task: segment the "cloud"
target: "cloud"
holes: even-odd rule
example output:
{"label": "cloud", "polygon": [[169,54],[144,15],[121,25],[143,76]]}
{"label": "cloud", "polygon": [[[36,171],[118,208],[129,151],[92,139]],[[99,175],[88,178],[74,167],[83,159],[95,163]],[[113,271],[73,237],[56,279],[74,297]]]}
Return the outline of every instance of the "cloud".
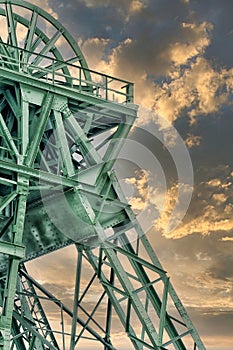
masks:
{"label": "cloud", "polygon": [[221,240],[225,242],[232,242],[233,241],[233,237],[232,237],[224,236],[226,237],[222,237]]}
{"label": "cloud", "polygon": [[[233,278],[233,274],[232,267],[233,259],[232,254],[224,254],[226,255],[220,257],[216,257],[215,263],[208,270],[208,272],[213,279],[220,282],[224,281],[229,284],[228,285],[228,290],[230,290],[232,294],[231,295],[231,301],[229,306],[231,305],[233,309],[233,284],[232,286]],[[226,306],[227,308],[227,303]]]}
{"label": "cloud", "polygon": [[130,184],[134,186],[134,192],[132,196],[128,198],[130,204],[132,208],[135,212],[140,212],[144,210],[150,210],[152,206],[156,211],[160,212],[164,205],[165,198],[165,194],[163,190],[160,186],[156,187],[150,184],[152,176],[150,173],[144,170],[140,170],[142,171],[136,173],[136,177],[127,178],[124,180],[126,184]]}
{"label": "cloud", "polygon": [[[92,23],[90,28],[94,33],[87,38],[81,30],[81,40],[84,50],[88,54],[91,68],[95,67],[108,74],[118,76],[128,80],[136,82],[135,87],[136,102],[151,108],[159,98],[156,108],[161,112],[167,107],[162,107],[163,101],[161,93],[166,97],[166,104],[170,104],[173,109],[173,102],[164,94],[165,86],[154,82],[154,77],[161,77],[165,75],[180,76],[180,67],[196,56],[203,54],[210,41],[208,32],[212,29],[211,24],[206,22],[196,23],[188,21],[189,17],[189,10],[185,4],[175,0],[172,5],[173,16],[179,16],[179,20],[171,21],[170,14],[165,13],[166,1],[158,5],[149,1],[141,1],[137,0],[125,1],[120,0],[116,2],[110,1],[101,1],[84,0],[79,2],[72,2],[61,10],[69,13],[72,8],[79,13],[81,22],[88,19]],[[108,55],[103,56],[99,54],[103,48]],[[166,27],[168,24],[173,27],[168,31]],[[128,15],[134,16],[129,21]],[[94,64],[99,59],[99,65]],[[97,54],[94,61],[95,49]],[[98,23],[101,17],[101,25]],[[185,107],[189,103],[187,99]],[[178,112],[183,108],[177,108]],[[115,36],[118,30],[118,37]],[[103,12],[98,12],[101,8]],[[85,25],[81,23],[76,25]]]}
{"label": "cloud", "polygon": [[[186,1],[177,1],[169,2],[170,11],[167,12],[168,1],[159,1],[155,2],[138,0],[118,1],[88,0],[72,1],[63,4],[56,0],[48,0],[43,3],[43,7],[51,13],[56,12],[61,22],[67,25],[72,34],[78,33],[77,40],[81,45],[90,67],[111,75],[118,76],[124,79],[135,82],[135,99],[136,103],[155,109],[159,114],[173,122],[185,113],[193,121],[198,115],[207,115],[217,111],[227,102],[232,89],[232,71],[223,67],[216,67],[206,54],[207,49],[211,46],[216,23],[210,15],[208,21],[202,16],[202,21],[197,17],[198,7]],[[207,5],[202,7],[209,14]],[[34,0],[34,4],[39,2]],[[215,1],[214,6],[218,6]]]}
{"label": "cloud", "polygon": [[[164,267],[171,275],[171,280],[184,303],[186,307],[200,310],[199,315],[200,320],[204,314],[215,315],[233,310],[233,288],[232,284],[233,280],[232,271],[232,258],[229,253],[229,242],[220,242],[220,238],[224,235],[220,232],[213,235],[202,236],[195,234],[186,236],[177,240],[168,240],[157,232],[159,231],[151,230],[149,237],[150,241],[157,247],[158,253]],[[205,294],[205,303],[200,302]]]}
{"label": "cloud", "polygon": [[185,143],[189,149],[190,148],[200,146],[202,138],[203,137],[195,135],[189,134],[188,133],[187,139],[186,137]]}
{"label": "cloud", "polygon": [[40,7],[45,11],[50,14],[50,15],[56,19],[58,19],[58,14],[53,8],[50,4],[50,1],[48,0],[42,0],[44,1],[38,0],[30,0],[31,3],[38,6],[39,7]]}
{"label": "cloud", "polygon": [[90,38],[83,42],[80,38],[79,43],[79,45],[82,52],[87,60],[89,67],[94,69],[97,71],[106,71],[107,67],[105,60],[106,54],[106,49],[109,44],[110,40],[111,39],[107,39],[95,37],[96,38]]}
{"label": "cloud", "polygon": [[147,107],[151,107],[153,103],[154,99],[154,95],[155,89],[153,82],[148,80],[146,72],[138,65],[138,67],[135,67],[136,60],[132,57],[132,61],[130,57],[122,57],[128,55],[127,51],[131,51],[131,47],[134,46],[132,39],[128,37],[117,46],[112,49],[108,57],[105,58],[105,61],[100,62],[99,65],[100,71],[110,75],[118,77],[132,82],[137,81],[137,83],[135,86],[135,101]]}
{"label": "cloud", "polygon": [[[224,203],[226,203],[226,202],[228,198],[228,196],[226,194],[222,193],[214,193],[212,197],[214,201],[217,204],[215,205],[220,205]],[[227,206],[227,211],[229,210]]]}
{"label": "cloud", "polygon": [[181,25],[183,29],[187,32],[186,35],[188,42],[178,41],[172,44],[168,48],[168,52],[167,52],[170,57],[170,59],[176,66],[180,66],[185,64],[191,59],[199,55],[204,53],[206,48],[210,43],[209,31],[211,31],[213,27],[210,23],[204,22],[200,24],[183,22]]}
{"label": "cloud", "polygon": [[[127,39],[114,48],[109,58],[109,64],[114,75],[120,75],[129,80],[136,81],[136,102],[148,107],[154,107],[159,114],[172,121],[179,115],[183,108],[188,107],[193,103],[194,93],[189,97],[190,85],[194,85],[192,89],[196,90],[198,82],[195,83],[195,77],[201,76],[205,72],[207,67],[200,67],[205,64],[199,60],[195,65],[191,63],[190,68],[182,70],[180,66],[185,64],[191,59],[201,53],[209,42],[204,31],[206,24],[200,25],[201,29],[193,25],[188,26],[187,24],[183,26],[184,31],[190,32],[189,39],[186,32],[183,39],[189,40],[189,44],[183,43],[181,38],[179,42],[175,38],[171,38],[169,43],[166,42],[166,46],[159,47],[151,42],[149,48],[147,43],[143,44],[137,38]],[[171,79],[170,83],[164,82],[161,86],[157,83],[153,82],[152,76],[164,74],[170,75]],[[193,43],[193,37],[197,37],[195,41]],[[203,86],[200,81],[200,88]],[[197,70],[201,70],[200,74]]]}
{"label": "cloud", "polygon": [[[184,205],[186,208],[186,195],[193,191],[189,184],[184,184],[180,183],[178,184],[173,184],[167,191],[166,195],[166,199],[164,207],[160,214],[159,218],[154,221],[154,227],[156,231],[161,232],[167,238],[179,238],[188,233],[183,233],[183,225],[181,225],[181,230],[179,224],[183,218],[183,211]],[[173,227],[173,222],[175,227],[176,227],[178,223],[178,228],[172,230],[169,228]],[[174,212],[174,208],[177,210]],[[179,192],[179,197],[177,196]]]}
{"label": "cloud", "polygon": [[[29,274],[32,270],[35,277],[36,275],[36,280],[43,284],[47,283],[56,284],[70,289],[74,287],[75,266],[75,262],[76,250],[74,246],[70,246],[63,249],[60,249],[54,252],[41,257],[31,261],[27,263]],[[59,271],[59,274],[55,273],[55,271]],[[66,262],[64,265],[64,260]],[[46,274],[43,272],[46,271]]]}
{"label": "cloud", "polygon": [[[187,1],[176,1],[168,4],[171,11],[167,12],[167,1],[157,2],[137,0],[99,1],[88,0],[72,1],[62,4],[56,0],[48,0],[43,2],[43,7],[51,13],[56,12],[62,22],[66,23],[69,17],[68,27],[73,35],[75,31],[80,35],[76,40],[80,42],[91,68],[135,82],[135,102],[150,108],[154,108],[158,113],[172,121],[174,121],[185,113],[193,120],[200,115],[207,115],[220,110],[223,105],[227,102],[232,90],[232,70],[215,66],[206,53],[209,48],[213,46],[215,27],[219,24],[207,5],[202,5],[205,16],[198,17],[200,4],[195,6]],[[219,7],[218,3],[214,0],[214,9]],[[223,16],[216,17],[222,20]],[[39,4],[37,0],[33,2]]]}
{"label": "cloud", "polygon": [[194,2],[190,2],[195,18],[200,21],[207,20],[213,24],[213,29],[211,37],[211,45],[207,48],[206,55],[209,58],[214,58],[217,63],[222,66],[227,67],[232,67],[232,53],[230,49],[232,42],[232,21],[231,14],[233,10],[232,2],[227,0],[223,0],[221,3],[217,0],[206,0],[205,2],[198,0]]}
{"label": "cloud", "polygon": [[[173,32],[166,33],[166,37],[163,41],[156,42],[158,34],[154,23],[151,23],[150,32],[154,33],[154,37],[142,38],[142,33],[135,28],[131,28],[127,37],[115,44],[112,40],[103,38],[92,38],[82,41],[83,50],[90,58],[90,68],[94,67],[107,74],[117,76],[130,81],[135,81],[135,102],[147,107],[155,109],[157,113],[173,122],[186,111],[188,116],[192,119],[199,115],[215,113],[227,102],[232,89],[232,71],[224,68],[216,69],[213,64],[204,57],[206,49],[211,44],[210,33],[214,27],[209,22],[195,23],[185,21],[176,25]],[[164,75],[165,80],[160,83],[152,78]],[[142,13],[148,16],[146,9],[142,8]],[[160,34],[160,40],[163,36],[163,30]],[[137,17],[138,26],[140,27],[140,21]],[[133,29],[133,35],[129,35]]]}
{"label": "cloud", "polygon": [[231,79],[231,71],[227,71],[223,69],[220,71],[215,70],[209,62],[203,57],[198,57],[195,61],[191,63],[189,67],[180,72],[170,83],[165,83],[157,90],[155,108],[158,113],[163,116],[172,121],[176,120],[185,110],[191,119],[199,115],[207,115],[219,111],[224,104],[229,102],[229,98],[231,94],[231,86],[229,86]]}
{"label": "cloud", "polygon": [[62,2],[62,6],[60,0],[48,0],[51,7],[57,10],[61,21],[73,35],[75,32],[77,36],[77,41],[81,40],[84,41],[95,37],[107,39],[111,38],[114,41],[118,42],[125,39],[125,25],[131,18],[140,13],[141,9],[147,6],[147,0],[126,0],[128,1],[120,0],[115,1],[109,0],[105,1],[101,0],[72,0],[68,2]]}
{"label": "cloud", "polygon": [[[193,322],[205,344],[208,349],[219,350],[225,349],[230,350],[232,337],[232,324],[233,296],[231,259],[227,267],[227,273],[224,272],[224,266],[225,258],[221,264],[222,257],[229,256],[229,242],[221,242],[220,240],[223,235],[220,231],[212,235],[201,236],[203,235],[193,233],[192,235],[185,236],[177,240],[168,240],[153,228],[147,236],[154,247],[165,270],[169,273],[171,282],[175,288]],[[213,274],[216,268],[217,274]],[[221,323],[221,332],[219,329]]]}
{"label": "cloud", "polygon": [[167,231],[167,227],[172,211],[177,194],[177,185],[173,185],[167,192],[167,197],[164,209],[159,219],[155,221],[155,229],[163,234],[167,238],[179,239],[179,238],[196,233],[203,235],[210,235],[217,232],[221,232],[229,235],[233,230],[233,206],[230,199],[233,197],[233,192],[232,183],[227,175],[224,179],[216,178],[210,179],[206,182],[202,182],[195,186],[192,200],[187,213],[182,223],[174,230],[170,232]]}
{"label": "cloud", "polygon": [[131,1],[129,9],[129,12],[132,14],[140,12],[142,9],[146,7],[146,3],[147,2],[138,0],[134,0],[132,1]]}
{"label": "cloud", "polygon": [[146,7],[147,1],[143,0],[80,0],[80,2],[84,3],[87,7],[91,8],[104,7],[113,7],[117,9],[119,11],[126,11],[132,14],[135,13],[139,12],[141,10]]}

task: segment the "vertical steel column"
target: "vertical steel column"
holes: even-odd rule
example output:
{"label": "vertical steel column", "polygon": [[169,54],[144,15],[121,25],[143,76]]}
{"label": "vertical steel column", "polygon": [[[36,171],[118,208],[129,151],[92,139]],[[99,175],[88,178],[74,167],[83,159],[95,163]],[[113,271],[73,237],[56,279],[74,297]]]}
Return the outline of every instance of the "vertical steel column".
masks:
{"label": "vertical steel column", "polygon": [[71,333],[70,346],[70,350],[74,350],[75,348],[75,342],[77,323],[78,309],[79,301],[80,285],[81,279],[82,261],[83,247],[80,245],[76,245],[77,251],[78,251],[78,255],[76,271],[75,289],[74,298],[73,313],[72,326]]}
{"label": "vertical steel column", "polygon": [[[8,271],[6,281],[3,297],[3,303],[2,312],[0,318],[0,329],[2,340],[1,346],[3,350],[9,350],[10,346],[10,339],[12,322],[12,318],[14,306],[14,301],[15,295],[18,276],[18,269],[20,260],[18,256],[11,255],[9,259]],[[15,209],[13,226],[12,229],[12,234],[11,243],[14,247],[14,245],[22,246],[22,240],[23,236],[24,226],[26,207],[27,198],[29,189],[29,181],[28,177],[18,175],[18,186],[17,184],[18,201]]]}

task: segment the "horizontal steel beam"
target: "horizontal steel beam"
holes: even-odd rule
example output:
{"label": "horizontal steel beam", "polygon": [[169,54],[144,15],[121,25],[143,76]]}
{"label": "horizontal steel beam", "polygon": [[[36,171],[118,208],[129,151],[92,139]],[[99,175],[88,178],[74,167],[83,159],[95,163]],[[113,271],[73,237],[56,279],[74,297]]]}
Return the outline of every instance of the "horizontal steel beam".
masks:
{"label": "horizontal steel beam", "polygon": [[20,259],[24,257],[25,255],[25,247],[13,243],[2,241],[0,241],[0,253],[16,257],[16,258],[20,258]]}
{"label": "horizontal steel beam", "polygon": [[90,93],[84,91],[80,92],[80,91],[74,88],[62,85],[55,84],[43,81],[26,74],[11,70],[11,69],[0,67],[0,76],[4,83],[9,83],[10,85],[14,85],[16,81],[26,85],[30,88],[32,86],[41,89],[45,91],[51,92],[80,102],[81,101],[88,104],[98,106],[104,107],[109,110],[115,111],[121,113],[125,115],[129,115],[136,118],[137,114],[137,108],[133,103],[129,103],[125,105],[121,104],[112,103],[95,96]]}
{"label": "horizontal steel beam", "polygon": [[24,175],[38,179],[42,182],[44,181],[45,182],[50,183],[54,185],[58,185],[70,187],[78,186],[78,180],[72,179],[68,179],[62,176],[57,175],[53,174],[40,170],[33,169],[26,166],[13,163],[7,162],[3,160],[0,160],[0,170],[1,168],[10,172],[17,173],[23,175]]}

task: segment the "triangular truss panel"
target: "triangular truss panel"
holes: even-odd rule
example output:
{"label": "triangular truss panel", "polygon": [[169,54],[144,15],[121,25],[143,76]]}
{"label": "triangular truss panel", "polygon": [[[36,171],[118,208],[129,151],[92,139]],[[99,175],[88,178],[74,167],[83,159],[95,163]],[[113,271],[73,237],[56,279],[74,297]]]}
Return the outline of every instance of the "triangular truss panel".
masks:
{"label": "triangular truss panel", "polygon": [[[116,159],[137,115],[137,108],[133,103],[133,84],[125,81],[89,70],[80,49],[65,28],[50,15],[28,2],[16,0],[0,0],[0,234],[0,350],[30,350],[101,349],[110,350],[117,349],[120,343],[117,335],[127,336],[129,348],[140,350],[148,349],[165,350],[205,350],[204,346],[198,334],[129,205],[125,198],[113,169]],[[70,250],[72,246],[76,269],[73,280],[72,300],[67,303],[48,285],[34,278],[27,268],[28,262],[43,259],[46,254],[59,254],[61,248]]]}

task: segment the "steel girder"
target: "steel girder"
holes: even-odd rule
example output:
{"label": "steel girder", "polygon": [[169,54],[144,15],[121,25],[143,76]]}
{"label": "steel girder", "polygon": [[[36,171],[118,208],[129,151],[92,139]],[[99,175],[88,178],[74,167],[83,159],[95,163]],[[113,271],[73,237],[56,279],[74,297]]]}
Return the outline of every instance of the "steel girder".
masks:
{"label": "steel girder", "polygon": [[[137,108],[133,103],[133,84],[88,70],[86,62],[80,50],[64,27],[42,10],[24,1],[0,1],[0,14],[6,22],[7,33],[6,38],[0,37],[0,218],[0,282],[1,286],[0,301],[0,347],[4,350],[38,350],[87,348],[86,344],[95,342],[105,350],[114,349],[114,328],[123,330],[128,336],[134,349],[170,349],[181,350],[192,349],[205,350],[204,346],[198,334],[129,205],[126,200],[113,170],[114,163],[137,115]],[[70,308],[42,283],[35,280],[26,270],[25,262],[70,245],[76,246],[77,259],[73,304]],[[50,303],[56,310],[56,322],[60,318],[61,331],[57,330],[50,316]],[[85,273],[87,268],[94,272],[88,281]],[[47,25],[53,30],[49,36],[44,29]],[[60,51],[61,43],[66,44],[65,54]],[[24,33],[24,39],[19,39],[19,27]]]}

